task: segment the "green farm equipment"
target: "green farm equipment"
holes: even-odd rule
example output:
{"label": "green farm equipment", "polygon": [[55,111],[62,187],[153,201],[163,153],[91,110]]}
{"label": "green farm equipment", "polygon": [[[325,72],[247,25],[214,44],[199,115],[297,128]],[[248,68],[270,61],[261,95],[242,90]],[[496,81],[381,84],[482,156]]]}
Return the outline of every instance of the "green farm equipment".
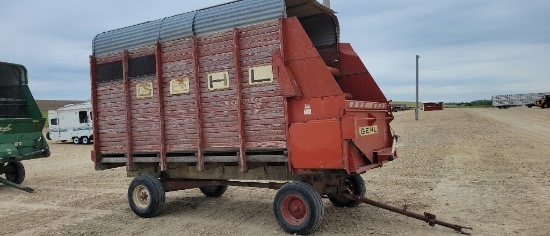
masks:
{"label": "green farm equipment", "polygon": [[28,87],[27,71],[24,66],[10,63],[0,62],[0,175],[5,175],[5,178],[0,177],[0,183],[9,186],[29,192],[34,191],[30,188],[19,185],[24,181],[25,175],[25,169],[21,161],[38,158],[47,157],[50,155],[49,147],[42,133],[45,121]]}

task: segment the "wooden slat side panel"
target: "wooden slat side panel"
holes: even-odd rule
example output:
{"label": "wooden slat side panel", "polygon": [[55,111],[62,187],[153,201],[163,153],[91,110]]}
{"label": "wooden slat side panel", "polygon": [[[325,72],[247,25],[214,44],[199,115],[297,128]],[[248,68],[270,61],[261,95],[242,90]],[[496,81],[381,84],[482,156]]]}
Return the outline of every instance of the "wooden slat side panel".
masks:
{"label": "wooden slat side panel", "polygon": [[[240,68],[235,68],[233,33],[231,30],[198,37],[199,57],[199,81],[195,81],[194,76],[193,39],[189,38],[162,43],[161,47],[163,94],[156,94],[158,84],[154,77],[140,78],[131,78],[130,86],[132,115],[130,121],[132,125],[132,141],[135,152],[155,153],[160,151],[158,111],[158,105],[164,106],[165,143],[167,152],[197,151],[197,120],[195,100],[195,83],[199,82],[202,115],[204,142],[204,150],[239,150],[238,109],[236,82],[236,71],[242,75],[242,99],[245,145],[248,150],[285,149],[286,144],[284,99],[276,77],[272,84],[249,85],[249,67],[272,65],[272,52],[280,48],[280,25],[279,20],[238,28],[239,42]],[[127,149],[126,126],[123,81],[98,84],[98,129],[102,138],[99,144],[101,154],[115,154],[122,153]],[[208,90],[208,74],[226,71],[228,71],[230,88],[218,90]],[[189,78],[189,92],[184,94],[170,94],[170,80]],[[154,98],[138,99],[136,93],[137,83],[147,81],[153,83]],[[155,44],[151,46],[128,50],[130,58],[155,54]],[[96,58],[98,64],[121,60],[122,52]],[[159,104],[157,96],[163,96],[163,104]]]}
{"label": "wooden slat side panel", "polygon": [[[164,100],[166,137],[167,152],[197,151],[197,139],[195,94],[193,89],[195,85],[194,74],[193,40],[191,38],[162,43],[163,78],[164,84]],[[183,94],[170,94],[170,81],[174,79],[180,79],[185,78],[189,79],[189,93]]]}
{"label": "wooden slat side panel", "polygon": [[[232,31],[225,31],[215,34],[198,37],[200,59],[199,60],[201,98],[202,104],[201,103],[202,112],[205,149],[226,148],[238,149],[239,145],[238,119],[238,115],[236,103],[237,100],[233,42],[233,35]],[[229,78],[229,88],[218,90],[209,90],[208,75],[216,72],[228,72]],[[221,124],[227,124],[222,126]]]}
{"label": "wooden slat side panel", "polygon": [[[156,79],[153,75],[148,77],[140,78],[130,78],[130,93],[131,101],[130,103],[132,116],[131,118],[132,142],[134,153],[141,153],[145,152],[150,153],[156,153],[160,152],[160,139],[158,138],[160,134],[160,126],[158,120],[158,107],[159,105],[156,91],[158,91]],[[153,97],[149,98],[138,98],[137,86],[143,84],[152,83],[153,87],[152,88]]]}
{"label": "wooden slat side panel", "polygon": [[[97,99],[98,109],[98,127],[95,127],[99,130],[99,134],[102,138],[99,141],[99,153],[102,154],[120,152],[127,149],[126,132],[126,121],[124,109],[125,109],[124,98],[124,85],[123,80],[119,82],[99,83],[97,86],[97,91],[98,95]],[[102,58],[101,61],[110,60],[113,58]]]}
{"label": "wooden slat side panel", "polygon": [[257,66],[271,65],[272,61],[272,53],[276,50],[280,48],[280,23],[276,21],[240,28],[240,41],[242,67],[240,68],[243,75],[242,85],[244,114],[244,119],[246,143],[247,148],[252,149],[286,149],[286,133],[284,113],[284,98],[278,84],[277,77],[271,84],[255,85],[249,85],[249,68]]}

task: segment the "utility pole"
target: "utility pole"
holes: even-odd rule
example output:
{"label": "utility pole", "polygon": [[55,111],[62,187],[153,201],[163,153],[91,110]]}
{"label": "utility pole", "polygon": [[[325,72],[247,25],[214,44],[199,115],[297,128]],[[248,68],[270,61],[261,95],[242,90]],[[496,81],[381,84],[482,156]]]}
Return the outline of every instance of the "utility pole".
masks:
{"label": "utility pole", "polygon": [[419,119],[419,60],[420,56],[418,55],[416,55],[416,105],[415,116],[415,120],[418,121]]}

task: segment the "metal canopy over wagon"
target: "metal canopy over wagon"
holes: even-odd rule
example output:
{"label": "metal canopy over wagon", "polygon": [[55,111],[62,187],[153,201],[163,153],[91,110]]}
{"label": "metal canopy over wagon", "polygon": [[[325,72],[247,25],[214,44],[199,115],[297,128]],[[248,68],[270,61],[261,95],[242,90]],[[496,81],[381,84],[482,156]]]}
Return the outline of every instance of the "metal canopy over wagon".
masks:
{"label": "metal canopy over wagon", "polygon": [[[128,190],[128,197],[131,208],[138,216],[151,217],[160,213],[166,192],[198,187],[207,196],[220,197],[230,185],[279,189],[273,207],[279,223],[288,233],[311,234],[320,224],[324,212],[320,195],[325,195],[337,206],[356,207],[359,201],[346,193],[358,197],[365,195],[364,179],[358,175],[397,158],[395,143],[398,139],[391,132],[389,124],[393,119],[388,101],[349,43],[339,43],[339,25],[333,11],[312,0],[241,0],[102,33],[94,38],[91,60],[91,73],[94,132],[94,149],[91,154],[97,170],[126,166],[128,176],[135,176]],[[272,180],[267,184],[256,180]]]}

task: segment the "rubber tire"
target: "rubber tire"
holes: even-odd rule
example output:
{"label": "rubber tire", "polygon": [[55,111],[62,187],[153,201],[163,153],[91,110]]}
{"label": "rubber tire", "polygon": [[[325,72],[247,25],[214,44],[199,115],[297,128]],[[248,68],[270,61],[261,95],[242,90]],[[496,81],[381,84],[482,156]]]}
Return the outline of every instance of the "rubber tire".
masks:
{"label": "rubber tire", "polygon": [[543,103],[541,107],[544,109],[545,109],[549,107],[549,103],[544,103],[544,105]]}
{"label": "rubber tire", "polygon": [[206,187],[199,187],[199,190],[206,196],[212,198],[219,197],[223,195],[226,191],[228,188],[228,186],[210,186]]}
{"label": "rubber tire", "polygon": [[47,131],[45,135],[48,140],[51,140],[49,133],[49,131],[48,133]]}
{"label": "rubber tire", "polygon": [[90,144],[89,138],[86,136],[84,136],[80,138],[80,143],[85,145]]}
{"label": "rubber tire", "polygon": [[[313,233],[320,226],[324,216],[324,209],[320,194],[309,184],[302,182],[289,182],[279,189],[274,200],[274,214],[279,225],[287,232],[291,234],[305,235]],[[305,214],[300,222],[290,222],[291,219],[287,219],[285,216],[285,210],[290,212],[290,209],[286,209],[290,206],[284,206],[285,202],[289,197],[299,201],[305,205]]]}
{"label": "rubber tire", "polygon": [[76,137],[73,137],[72,140],[73,144],[80,144],[81,142],[80,143],[80,138]]}
{"label": "rubber tire", "polygon": [[25,177],[25,170],[24,166],[21,162],[17,161],[13,162],[8,162],[7,167],[8,171],[5,172],[6,179],[17,184],[21,184],[24,181]]}
{"label": "rubber tire", "polygon": [[[135,214],[141,217],[146,218],[150,218],[156,216],[160,214],[163,208],[165,201],[165,192],[162,184],[159,179],[151,175],[147,174],[143,174],[134,178],[130,184],[128,190],[128,200],[130,207]],[[147,199],[142,203],[135,201],[141,198],[135,194],[146,194]]]}
{"label": "rubber tire", "polygon": [[[346,183],[346,186],[352,190],[353,194],[363,197],[365,196],[366,192],[366,188],[364,180],[360,175],[351,175],[345,179]],[[336,195],[330,195],[329,198],[332,204],[338,207],[345,207],[352,208],[357,206],[361,203],[356,201],[348,199],[347,198]]]}

